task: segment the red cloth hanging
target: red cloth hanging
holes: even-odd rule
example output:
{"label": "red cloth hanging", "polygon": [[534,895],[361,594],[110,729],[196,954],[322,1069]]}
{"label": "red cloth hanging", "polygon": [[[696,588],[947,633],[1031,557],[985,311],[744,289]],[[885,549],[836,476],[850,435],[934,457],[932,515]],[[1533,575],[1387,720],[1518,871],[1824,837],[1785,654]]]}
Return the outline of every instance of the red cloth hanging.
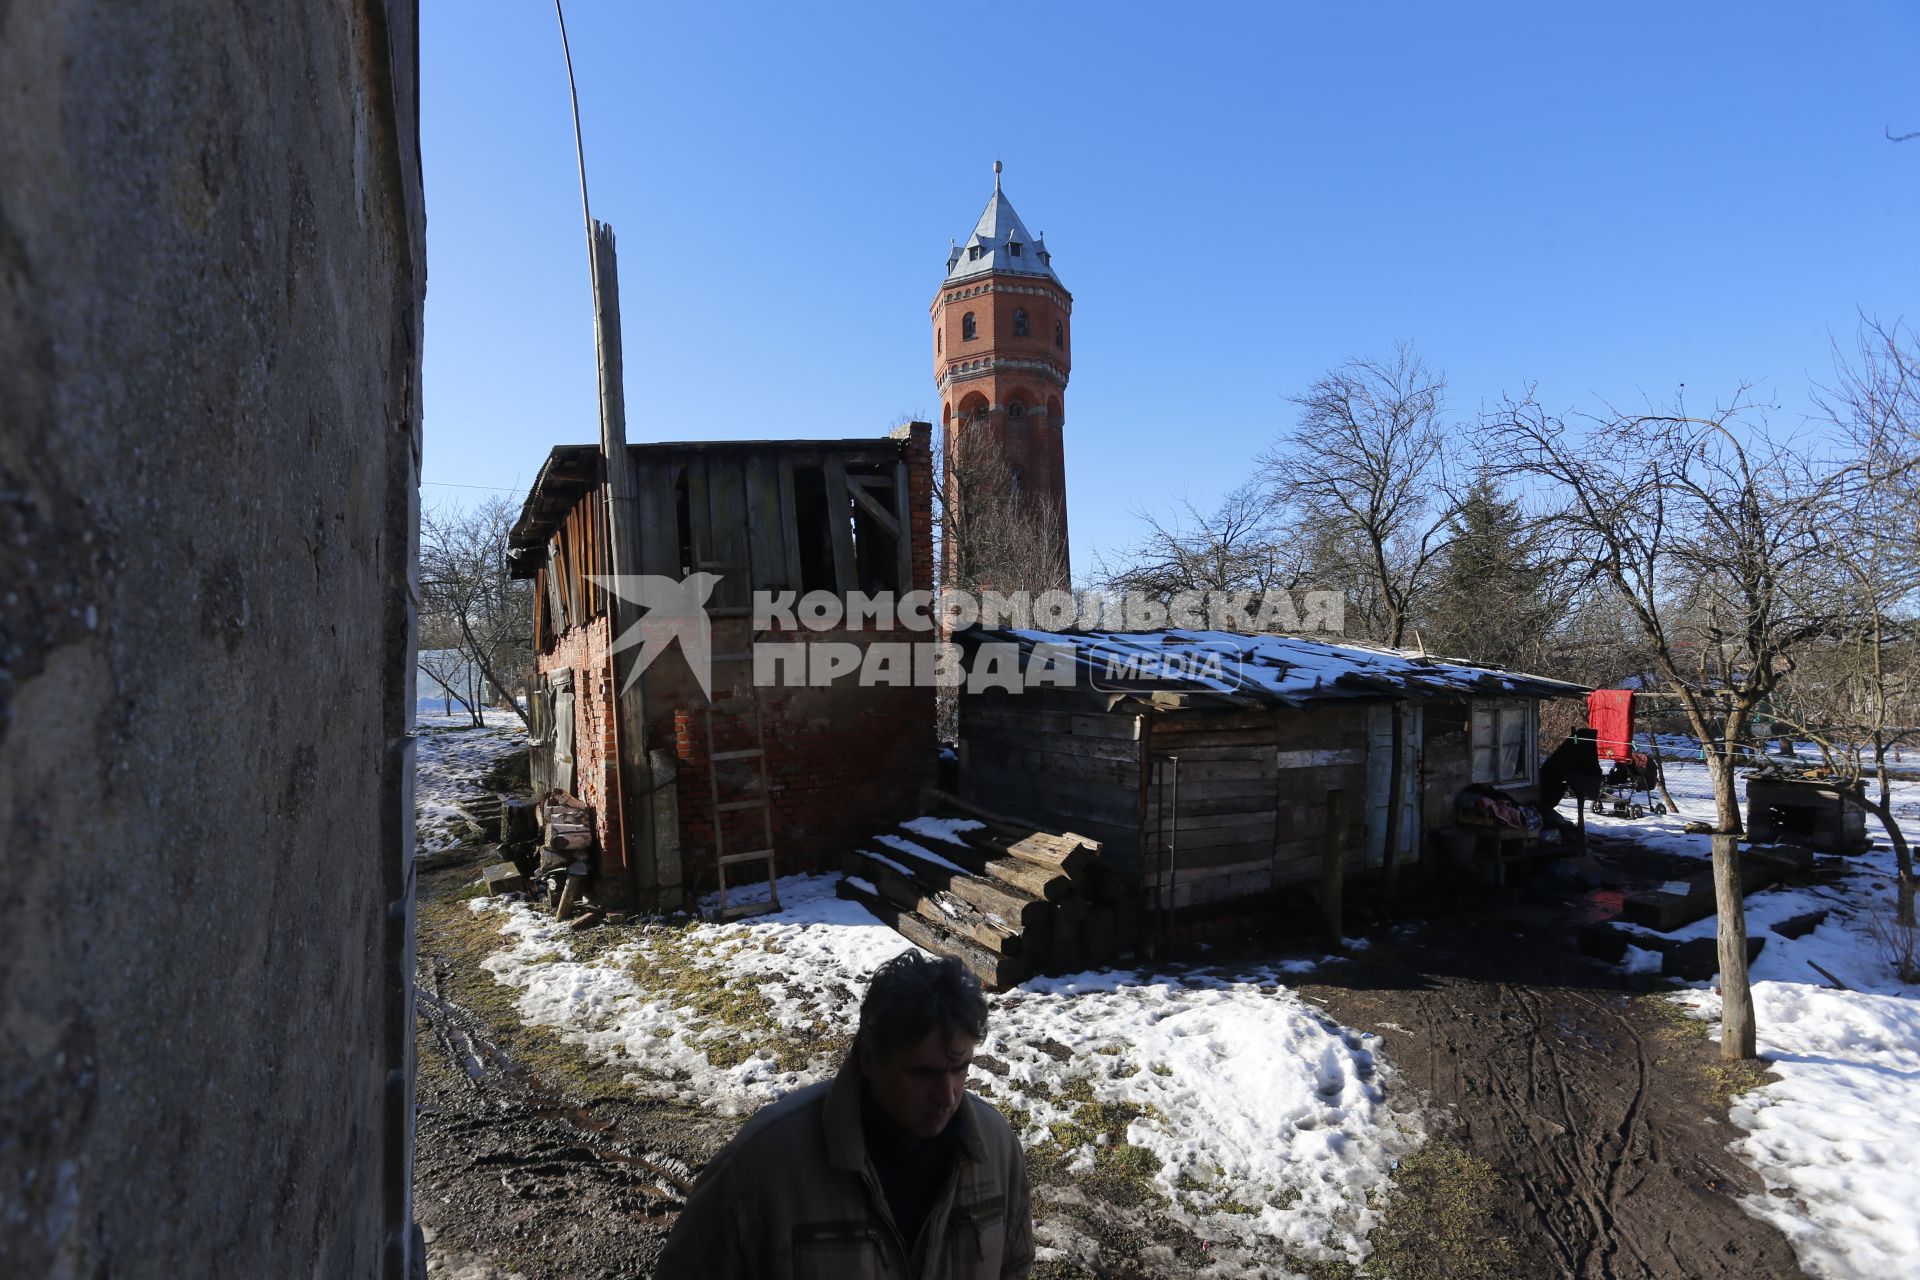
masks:
{"label": "red cloth hanging", "polygon": [[1620,761],[1632,759],[1634,692],[1626,689],[1603,689],[1592,691],[1588,696],[1588,721],[1596,736],[1597,755],[1601,760]]}

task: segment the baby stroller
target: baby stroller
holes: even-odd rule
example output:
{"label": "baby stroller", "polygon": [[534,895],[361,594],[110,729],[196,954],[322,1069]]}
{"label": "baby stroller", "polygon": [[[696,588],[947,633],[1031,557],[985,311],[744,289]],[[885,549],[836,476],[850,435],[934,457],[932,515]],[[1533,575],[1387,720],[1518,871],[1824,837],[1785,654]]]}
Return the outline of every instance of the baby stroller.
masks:
{"label": "baby stroller", "polygon": [[1594,733],[1597,757],[1608,768],[1594,811],[1620,817],[1636,818],[1666,813],[1666,806],[1652,795],[1662,781],[1661,765],[1651,754],[1633,749],[1634,692],[1623,688],[1592,691],[1588,697],[1588,721]]}

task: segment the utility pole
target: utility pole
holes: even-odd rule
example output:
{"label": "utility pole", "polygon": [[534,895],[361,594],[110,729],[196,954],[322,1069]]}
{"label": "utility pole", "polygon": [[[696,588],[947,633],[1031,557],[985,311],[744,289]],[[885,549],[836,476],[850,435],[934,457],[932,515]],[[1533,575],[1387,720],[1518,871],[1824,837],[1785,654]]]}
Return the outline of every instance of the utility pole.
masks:
{"label": "utility pole", "polygon": [[[591,217],[577,92],[560,0],[555,1],[570,90],[583,211],[592,271],[606,525],[611,576],[619,580],[639,573],[638,516],[627,444],[616,249],[613,228]],[[677,867],[662,877],[653,820],[653,778],[648,759],[642,682],[633,669],[640,647],[630,645],[611,653],[620,811],[614,825],[621,838],[624,875],[602,875],[598,892],[612,904],[623,895],[632,905],[648,910],[670,910],[680,907]],[[638,607],[621,591],[606,592],[611,639],[616,640],[639,622]]]}

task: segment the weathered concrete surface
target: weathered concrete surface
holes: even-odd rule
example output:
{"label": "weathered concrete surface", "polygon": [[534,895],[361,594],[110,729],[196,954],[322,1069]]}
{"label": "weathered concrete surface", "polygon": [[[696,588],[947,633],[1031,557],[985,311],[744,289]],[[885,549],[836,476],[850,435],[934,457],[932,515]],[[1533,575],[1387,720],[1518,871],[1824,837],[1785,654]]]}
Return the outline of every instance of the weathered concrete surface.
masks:
{"label": "weathered concrete surface", "polygon": [[10,1277],[351,1277],[401,1274],[407,1264],[410,1000],[409,841],[410,571],[417,507],[420,307],[424,286],[415,5],[368,0],[253,6],[193,0],[142,5],[0,0],[0,1016],[0,1273]]}

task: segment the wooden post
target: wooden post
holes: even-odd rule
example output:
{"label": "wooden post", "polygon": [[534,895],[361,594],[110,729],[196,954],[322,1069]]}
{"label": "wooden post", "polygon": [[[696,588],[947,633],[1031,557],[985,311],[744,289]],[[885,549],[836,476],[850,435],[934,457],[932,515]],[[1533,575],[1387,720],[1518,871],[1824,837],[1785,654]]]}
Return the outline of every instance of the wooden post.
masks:
{"label": "wooden post", "polygon": [[1343,941],[1343,893],[1345,873],[1346,839],[1348,831],[1347,797],[1343,789],[1328,790],[1326,799],[1327,829],[1324,837],[1320,893],[1323,943],[1328,950],[1339,950]]}
{"label": "wooden post", "polygon": [[[560,2],[554,2],[568,75],[584,227],[588,243],[594,300],[608,569],[614,578],[636,574],[640,566],[637,516],[626,436],[623,371],[615,244],[612,228],[591,216],[577,89]],[[651,910],[671,910],[679,907],[681,878],[676,843],[669,866],[660,865],[654,839],[653,806],[644,800],[651,790],[640,683],[633,670],[636,645],[612,656],[616,711],[614,722],[620,796],[611,823],[617,850],[602,850],[603,861],[616,852],[624,865],[604,868],[598,892],[607,905],[627,905],[626,899]],[[609,624],[616,639],[637,621],[637,606],[617,591],[608,592]]]}
{"label": "wooden post", "polygon": [[[616,579],[639,573],[638,516],[627,446],[615,233],[607,224],[591,220],[605,494],[609,568]],[[650,910],[675,910],[680,904],[679,867],[662,868],[658,861],[651,803],[652,778],[648,763],[642,683],[634,666],[640,647],[631,645],[612,656],[621,803],[617,825],[626,862],[623,878],[636,904]],[[608,600],[611,635],[619,637],[638,621],[637,604],[614,591]]]}
{"label": "wooden post", "polygon": [[1389,707],[1391,718],[1390,749],[1391,753],[1388,780],[1387,819],[1384,835],[1382,877],[1383,897],[1390,905],[1394,894],[1404,812],[1406,726],[1402,703],[1394,702]]}
{"label": "wooden post", "polygon": [[1743,885],[1738,859],[1738,836],[1731,834],[1712,835],[1712,860],[1717,909],[1718,949],[1723,1007],[1721,1045],[1721,1058],[1731,1060],[1747,1059],[1756,1056],[1756,1032],[1748,969]]}

